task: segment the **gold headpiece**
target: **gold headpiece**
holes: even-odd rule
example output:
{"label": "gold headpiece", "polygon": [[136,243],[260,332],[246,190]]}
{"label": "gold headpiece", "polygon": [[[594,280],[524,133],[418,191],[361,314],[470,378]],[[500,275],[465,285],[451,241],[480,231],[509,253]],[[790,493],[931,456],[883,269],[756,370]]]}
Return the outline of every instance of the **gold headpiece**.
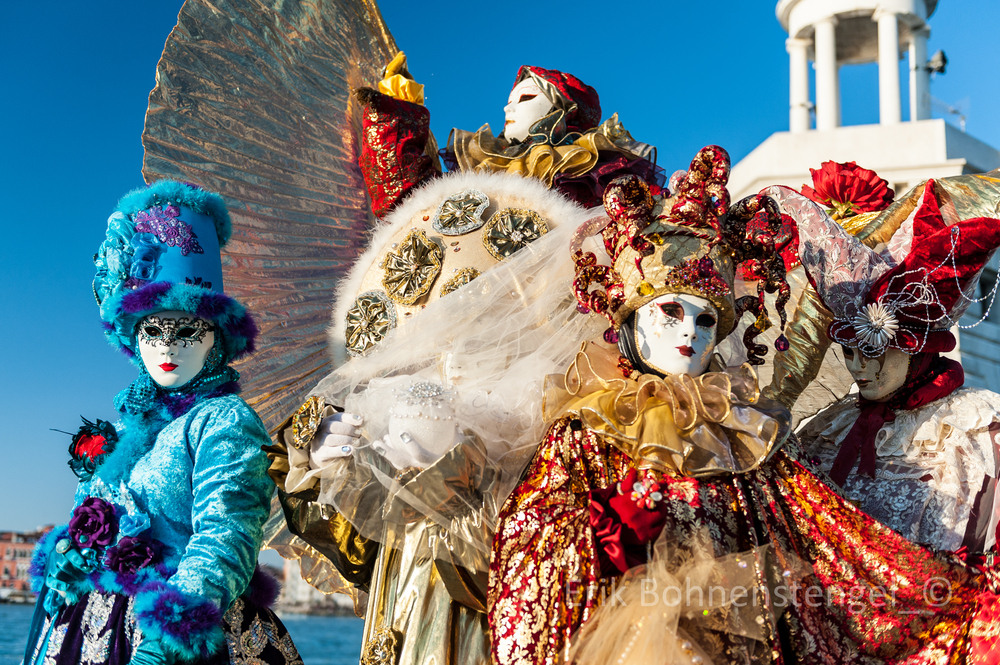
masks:
{"label": "gold headpiece", "polygon": [[[789,294],[780,255],[775,252],[775,237],[781,225],[781,215],[773,201],[764,197],[749,197],[730,208],[727,187],[730,164],[728,153],[719,146],[709,146],[699,151],[687,172],[671,180],[672,195],[659,199],[651,194],[646,183],[634,175],[617,179],[605,190],[604,201],[610,223],[601,231],[605,246],[612,260],[612,266],[598,266],[595,254],[576,250],[574,257],[578,269],[574,288],[581,308],[604,315],[614,327],[605,336],[610,343],[616,336],[615,330],[639,307],[667,293],[681,293],[704,297],[715,306],[719,319],[716,336],[720,340],[731,333],[740,314],[750,310],[759,317],[744,339],[751,363],[760,364],[759,356],[767,351],[752,339],[769,324],[763,307],[765,291],[779,291],[779,310]],[[733,290],[736,265],[745,261],[767,276],[758,283],[758,296],[745,296],[735,301]]]}

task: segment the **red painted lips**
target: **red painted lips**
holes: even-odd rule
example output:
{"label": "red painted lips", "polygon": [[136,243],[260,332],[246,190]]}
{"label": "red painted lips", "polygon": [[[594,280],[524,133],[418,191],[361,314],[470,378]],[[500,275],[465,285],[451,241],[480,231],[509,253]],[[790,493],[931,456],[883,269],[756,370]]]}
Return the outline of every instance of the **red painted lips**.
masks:
{"label": "red painted lips", "polygon": [[170,372],[177,368],[178,365],[171,363],[164,363],[158,366],[165,372]]}
{"label": "red painted lips", "polygon": [[693,347],[689,346],[680,346],[676,347],[681,354],[686,357],[694,357],[694,351]]}

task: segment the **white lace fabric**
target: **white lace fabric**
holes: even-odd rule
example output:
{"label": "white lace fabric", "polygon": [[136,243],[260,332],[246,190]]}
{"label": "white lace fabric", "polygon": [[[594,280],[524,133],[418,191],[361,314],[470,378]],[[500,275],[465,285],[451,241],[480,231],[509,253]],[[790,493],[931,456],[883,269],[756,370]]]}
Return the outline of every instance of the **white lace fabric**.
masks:
{"label": "white lace fabric", "polygon": [[[895,421],[885,423],[876,436],[876,470],[874,478],[859,474],[856,468],[850,473],[843,489],[845,496],[867,513],[912,541],[939,549],[953,551],[962,546],[977,497],[985,485],[997,485],[998,461],[991,427],[1000,422],[1000,395],[986,390],[965,388],[917,409],[897,412]],[[843,440],[857,419],[856,396],[850,396],[830,406],[803,427],[798,433],[807,457],[813,458],[823,471],[829,472]],[[1000,500],[994,495],[992,503],[981,507],[981,514],[990,516],[986,534],[995,534]],[[995,538],[988,536],[984,542],[975,543],[974,550],[994,549]]]}

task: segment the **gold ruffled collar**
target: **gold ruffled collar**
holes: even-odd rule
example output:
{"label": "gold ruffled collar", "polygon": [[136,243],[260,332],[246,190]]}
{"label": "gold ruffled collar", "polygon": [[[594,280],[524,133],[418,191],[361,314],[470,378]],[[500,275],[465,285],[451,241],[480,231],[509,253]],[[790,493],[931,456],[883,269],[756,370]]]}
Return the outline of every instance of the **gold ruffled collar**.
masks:
{"label": "gold ruffled collar", "polygon": [[545,416],[577,415],[588,428],[600,432],[636,461],[639,467],[687,477],[701,477],[726,473],[741,473],[755,469],[781,446],[789,434],[790,413],[779,403],[761,398],[755,371],[747,364],[720,372],[708,372],[697,377],[685,375],[641,375],[637,381],[620,377],[617,354],[589,343],[580,351],[562,379],[548,387],[545,406],[555,411]]}
{"label": "gold ruffled collar", "polygon": [[656,159],[649,154],[650,147],[634,140],[615,114],[599,126],[583,133],[574,142],[564,145],[553,145],[546,143],[532,145],[527,151],[511,154],[508,143],[492,134],[487,125],[474,132],[453,130],[449,143],[462,170],[488,170],[492,172],[507,172],[536,178],[551,187],[557,175],[579,176],[588,173],[597,163],[601,151],[617,152],[632,158],[642,157]]}

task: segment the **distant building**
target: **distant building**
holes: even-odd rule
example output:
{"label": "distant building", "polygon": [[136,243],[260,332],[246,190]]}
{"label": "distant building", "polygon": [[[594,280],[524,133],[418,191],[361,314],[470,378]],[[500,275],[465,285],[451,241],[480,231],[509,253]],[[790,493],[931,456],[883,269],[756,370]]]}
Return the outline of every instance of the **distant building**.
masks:
{"label": "distant building", "polygon": [[[774,133],[732,168],[729,188],[734,201],[777,183],[797,189],[811,182],[809,168],[818,168],[823,161],[853,162],[879,173],[900,196],[925,179],[993,171],[1000,166],[1000,151],[941,119],[931,119],[930,72],[943,72],[946,61],[942,54],[928,58],[926,45],[930,30],[928,20],[939,4],[938,0],[779,0],[775,11],[779,21],[788,34],[790,114],[788,131]],[[987,313],[990,291],[996,287],[1000,254],[983,270],[978,297],[985,300],[973,304],[959,325],[964,326],[983,320],[976,328],[956,330],[960,347],[948,355],[961,356],[968,386],[1000,390],[1000,303]],[[879,124],[842,127],[839,71],[843,65],[878,62]],[[909,72],[909,121],[903,122],[899,63],[905,55]],[[810,99],[810,60],[813,64],[814,99]]]}
{"label": "distant building", "polygon": [[35,544],[53,527],[49,526],[38,531],[25,533],[6,531],[0,532],[0,598],[5,600],[14,597],[23,597],[32,593],[28,571]]}

